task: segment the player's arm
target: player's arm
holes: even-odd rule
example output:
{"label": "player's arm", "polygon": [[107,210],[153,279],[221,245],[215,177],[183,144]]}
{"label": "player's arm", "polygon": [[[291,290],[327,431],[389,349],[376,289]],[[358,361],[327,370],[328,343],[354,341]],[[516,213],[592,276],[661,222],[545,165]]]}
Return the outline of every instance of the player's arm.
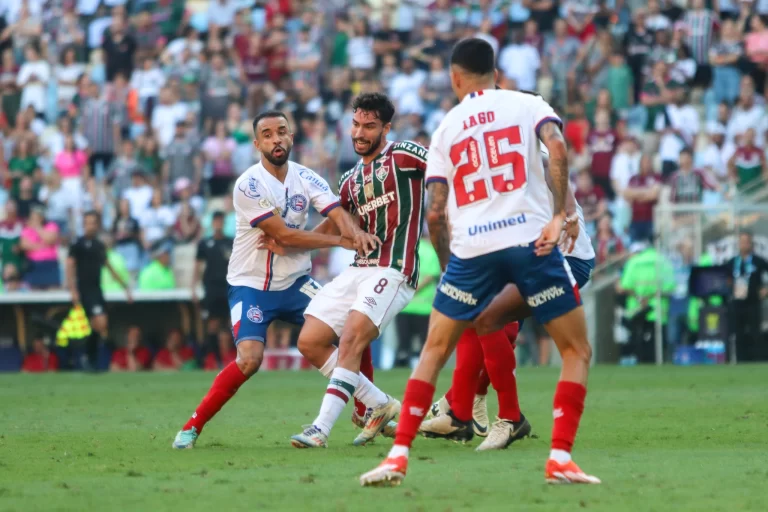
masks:
{"label": "player's arm", "polygon": [[282,219],[273,215],[258,222],[258,227],[262,230],[279,245],[288,248],[309,250],[316,249],[339,246],[349,249],[353,249],[353,240],[340,235],[330,235],[303,230],[288,228]]}
{"label": "player's arm", "polygon": [[440,261],[441,270],[445,271],[450,257],[450,233],[448,223],[448,218],[446,209],[449,189],[447,182],[435,179],[427,185],[428,191],[427,220],[430,238]]}
{"label": "player's arm", "polygon": [[[551,181],[550,185],[554,201],[554,210],[553,220],[544,229],[540,237],[535,243],[537,255],[543,256],[550,253],[559,241],[566,217],[566,198],[569,185],[567,147],[560,128],[560,120],[554,115],[550,117],[544,117],[537,124],[537,132],[540,139],[547,149],[549,154],[549,173]],[[546,106],[551,112],[551,107]]]}
{"label": "player's arm", "polygon": [[79,305],[80,299],[76,284],[77,282],[77,274],[75,260],[73,255],[74,247],[70,251],[70,255],[67,257],[65,265],[65,279],[68,289],[70,290],[72,301],[75,305]]}
{"label": "player's arm", "polygon": [[133,298],[130,289],[129,283],[124,280],[116,271],[109,261],[105,252],[103,256],[103,261],[105,266],[117,283],[126,291],[127,300],[130,304],[133,300]]}
{"label": "player's arm", "polygon": [[[571,253],[573,249],[580,230],[578,222],[578,217],[576,207],[577,202],[569,179],[566,193],[565,210],[566,214],[565,225],[566,241],[565,246],[561,245],[564,249],[566,253]],[[545,178],[550,191],[553,191],[552,179],[548,169],[548,165],[545,164]]]}
{"label": "player's arm", "polygon": [[376,249],[377,245],[381,245],[381,240],[377,237],[362,230],[349,212],[342,208],[335,208],[328,212],[328,217],[336,226],[340,233],[343,237],[352,239],[356,250],[363,256],[368,254]]}

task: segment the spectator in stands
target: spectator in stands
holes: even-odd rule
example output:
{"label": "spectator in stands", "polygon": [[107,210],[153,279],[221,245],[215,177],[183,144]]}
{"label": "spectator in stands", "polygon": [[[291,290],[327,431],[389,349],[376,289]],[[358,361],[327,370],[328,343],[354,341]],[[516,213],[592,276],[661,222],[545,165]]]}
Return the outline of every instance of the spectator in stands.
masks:
{"label": "spectator in stands", "polygon": [[38,42],[27,44],[24,54],[24,60],[16,80],[17,85],[22,91],[20,108],[24,111],[28,107],[33,107],[36,114],[41,116],[45,113],[47,85],[51,77],[51,69],[49,63],[42,57]]}
{"label": "spectator in stands", "polygon": [[138,280],[138,290],[146,291],[172,290],[176,288],[176,283],[173,271],[171,267],[171,249],[168,243],[161,242],[153,249],[151,262],[141,270]]}
{"label": "spectator in stands", "polygon": [[709,60],[713,67],[713,84],[714,100],[718,103],[725,101],[732,103],[738,98],[741,75],[738,64],[744,52],[735,22],[731,20],[725,19],[722,24],[719,41],[709,49]]}
{"label": "spectator in stands", "polygon": [[756,129],[755,144],[759,147],[764,147],[765,141],[764,135],[765,129],[765,109],[763,105],[759,105],[756,101],[755,86],[753,78],[748,75],[742,78],[739,94],[739,99],[732,111],[727,125],[726,142],[729,142],[738,144],[737,138],[750,128]]}
{"label": "spectator in stands", "polygon": [[[610,175],[611,169],[611,163],[619,143],[617,135],[611,128],[610,112],[601,108],[596,112],[594,129],[589,132],[587,139],[588,149],[591,156],[591,181],[595,182],[595,187],[603,197],[608,197],[611,201],[614,196]],[[603,213],[602,211],[594,216],[592,220]],[[586,190],[588,194],[592,190]]]}
{"label": "spectator in stands", "polygon": [[21,236],[24,226],[22,219],[17,215],[17,204],[15,200],[9,199],[5,204],[5,218],[0,223],[0,262],[4,268],[9,264],[18,270],[21,266],[23,259],[23,254],[20,243]]}
{"label": "spectator in stands", "polygon": [[130,207],[130,216],[139,220],[151,203],[154,196],[154,190],[147,182],[146,176],[142,171],[137,169],[132,172],[131,177],[131,185],[123,191],[121,197],[129,203]]}
{"label": "spectator in stands", "polygon": [[126,343],[124,347],[117,348],[112,354],[110,366],[110,371],[115,372],[135,372],[149,369],[151,364],[152,356],[148,348],[142,345],[142,334],[141,329],[138,325],[133,325],[128,327],[126,335]]}
{"label": "spectator in stands", "polygon": [[740,190],[748,188],[761,181],[767,179],[766,157],[764,151],[755,145],[755,129],[749,127],[740,138],[740,143],[732,157],[728,161],[728,171],[731,178]]}
{"label": "spectator in stands", "polygon": [[35,337],[32,342],[32,346],[30,352],[25,356],[22,367],[22,372],[31,373],[54,372],[58,370],[59,364],[58,358],[55,353],[51,352],[43,339],[39,337]]}
{"label": "spectator in stands", "polygon": [[729,181],[731,174],[728,164],[729,160],[735,149],[733,145],[725,145],[725,136],[726,130],[724,125],[716,121],[711,121],[707,123],[707,129],[708,143],[703,151],[697,153],[699,167],[711,173],[718,181],[722,185]]}
{"label": "spectator in stands", "polygon": [[600,218],[597,224],[597,232],[593,239],[593,243],[595,247],[596,259],[598,265],[618,260],[625,256],[625,251],[624,245],[620,237],[617,236],[613,228],[613,220],[610,213],[605,213]]}
{"label": "spectator in stands", "polygon": [[55,169],[62,179],[62,183],[64,188],[69,191],[78,190],[82,185],[83,179],[87,170],[88,158],[84,150],[77,148],[73,135],[66,135],[64,138],[64,145],[61,151],[54,158],[54,163]]}
{"label": "spectator in stands", "polygon": [[544,67],[549,70],[553,78],[553,98],[555,103],[562,105],[566,103],[567,78],[580,47],[578,39],[568,34],[568,29],[566,21],[558,18],[554,23],[554,38],[547,42],[544,47],[543,60]]}
{"label": "spectator in stands", "polygon": [[77,61],[77,53],[74,46],[65,46],[61,52],[60,64],[56,66],[54,73],[56,78],[57,88],[57,112],[65,113],[77,93],[77,81],[81,75],[85,72],[85,65]]}
{"label": "spectator in stands", "polygon": [[123,192],[130,187],[133,173],[137,171],[145,171],[136,157],[134,143],[131,139],[127,138],[122,141],[120,152],[107,169],[106,181],[111,187],[112,197],[116,199],[123,197]]}
{"label": "spectator in stands", "polygon": [[689,148],[684,148],[679,154],[679,170],[670,176],[669,181],[671,188],[671,201],[675,203],[701,203],[703,196],[704,190],[719,190],[719,186],[706,172],[693,168],[693,151]]}
{"label": "spectator in stands", "polygon": [[45,218],[53,222],[58,226],[60,235],[67,238],[70,234],[70,225],[71,217],[76,200],[73,196],[71,191],[65,189],[62,185],[62,181],[58,172],[53,172],[46,177],[46,183],[40,190],[38,196],[39,201],[45,208]]}
{"label": "spectator in stands", "polygon": [[227,127],[224,119],[216,121],[215,126],[214,133],[205,140],[202,147],[202,156],[210,170],[209,186],[211,195],[215,197],[219,197],[225,195],[236,176],[233,164],[232,155],[236,146],[234,139],[227,133]]}
{"label": "spectator in stands", "polygon": [[682,344],[689,341],[687,324],[689,312],[689,299],[688,292],[691,270],[695,263],[692,242],[689,238],[679,243],[670,256],[670,260],[674,274],[676,285],[670,299],[668,331],[667,333],[669,342],[673,346]]}
{"label": "spectator in stands", "polygon": [[136,42],[132,34],[127,30],[126,21],[123,14],[113,14],[111,26],[104,32],[103,37],[102,48],[104,52],[106,65],[106,77],[108,82],[112,82],[119,72],[125,77],[130,77],[133,71],[134,65],[134,57],[137,47]]}
{"label": "spectator in stands", "polygon": [[152,199],[150,204],[140,215],[137,219],[141,228],[143,236],[143,245],[145,251],[151,251],[156,244],[169,240],[171,237],[171,231],[176,219],[176,215],[171,207],[163,203],[163,193],[159,188],[155,188],[152,194]]}
{"label": "spectator in stands", "polygon": [[25,282],[33,289],[40,290],[59,288],[61,284],[61,277],[58,259],[59,229],[56,223],[45,220],[44,209],[35,206],[32,210],[26,226],[22,231],[20,240],[21,248],[24,252],[28,264],[28,268],[24,275]]}
{"label": "spectator in stands", "polygon": [[26,176],[21,179],[17,199],[17,205],[18,217],[25,222],[29,217],[32,209],[40,204],[36,190],[38,188],[32,178]]}
{"label": "spectator in stands", "polygon": [[128,271],[135,276],[138,272],[140,268],[142,251],[141,239],[142,237],[139,222],[131,214],[131,204],[128,199],[124,198],[118,202],[117,211],[111,233],[115,245],[114,250],[124,258]]}
{"label": "spectator in stands", "polygon": [[592,176],[588,170],[583,170],[578,173],[576,180],[576,186],[574,192],[575,197],[583,210],[586,227],[590,236],[594,236],[596,231],[596,226],[597,220],[605,214],[607,210],[607,204],[606,195],[599,184],[594,184]]}
{"label": "spectator in stands", "polygon": [[179,244],[194,242],[198,240],[202,231],[201,224],[194,209],[188,201],[182,201],[179,205],[176,220],[172,229],[172,235],[175,242]]}
{"label": "spectator in stands", "polygon": [[13,155],[8,162],[8,169],[11,179],[11,197],[19,198],[20,189],[20,185],[23,178],[28,178],[32,180],[34,185],[39,186],[41,178],[39,172],[39,168],[36,156],[32,151],[31,143],[25,138],[19,141],[14,147]]}
{"label": "spectator in stands", "polygon": [[79,123],[83,128],[83,134],[88,142],[90,153],[88,165],[92,172],[101,177],[111,163],[121,140],[121,128],[123,121],[122,112],[116,104],[108,102],[106,97],[101,94],[98,84],[92,83],[85,88],[85,95],[82,100]]}
{"label": "spectator in stands", "polygon": [[173,371],[197,369],[197,364],[193,349],[184,343],[183,335],[179,329],[171,329],[168,334],[164,348],[156,354],[152,367],[156,371]]}
{"label": "spectator in stands", "polygon": [[532,91],[536,89],[537,74],[541,66],[541,62],[538,50],[534,47],[524,42],[524,35],[522,31],[516,30],[511,33],[510,43],[501,50],[498,57],[498,66],[507,78],[515,81],[519,89]]}
{"label": "spectator in stands", "polygon": [[161,172],[162,164],[158,142],[156,138],[153,136],[145,136],[140,139],[137,145],[136,159],[152,183],[157,183]]}
{"label": "spectator in stands", "polygon": [[186,105],[180,102],[178,97],[170,87],[167,85],[160,90],[159,100],[159,104],[154,107],[151,118],[151,126],[156,136],[160,148],[165,148],[174,138],[177,128],[177,124],[186,120],[187,109]]}
{"label": "spectator in stands", "polygon": [[215,338],[216,343],[209,345],[209,351],[204,360],[203,369],[209,371],[214,370],[219,371],[237,358],[237,353],[230,329],[219,329]]}
{"label": "spectator in stands", "polygon": [[161,181],[162,186],[165,190],[169,190],[171,185],[179,178],[186,177],[192,181],[193,190],[200,190],[202,174],[202,163],[195,142],[187,137],[187,124],[185,120],[177,121],[174,137],[160,154],[163,163]]}
{"label": "spectator in stands", "polygon": [[765,275],[768,271],[768,263],[754,252],[753,236],[751,232],[740,232],[738,242],[738,255],[724,263],[733,276],[733,287],[730,299],[730,325],[735,335],[736,341],[736,359],[740,362],[751,362],[768,360],[768,346],[762,332],[762,302],[768,295],[768,288],[765,281]]}
{"label": "spectator in stands", "polygon": [[644,152],[655,152],[658,142],[658,136],[654,135],[657,129],[657,119],[663,119],[666,105],[672,103],[679,95],[684,93],[681,83],[668,74],[668,64],[663,60],[653,63],[651,78],[644,84],[641,96],[641,102],[646,107],[647,117],[645,131]]}
{"label": "spectator in stands", "polygon": [[659,198],[662,185],[662,176],[654,172],[652,157],[646,154],[641,157],[639,173],[630,179],[624,193],[624,199],[631,205],[632,213],[629,234],[632,241],[649,240],[653,235],[653,209]]}

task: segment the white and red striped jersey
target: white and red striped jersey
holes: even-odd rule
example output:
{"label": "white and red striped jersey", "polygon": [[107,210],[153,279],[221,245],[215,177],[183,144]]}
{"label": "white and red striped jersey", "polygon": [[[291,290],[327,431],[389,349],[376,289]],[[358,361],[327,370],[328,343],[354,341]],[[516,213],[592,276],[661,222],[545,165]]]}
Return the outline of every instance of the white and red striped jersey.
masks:
{"label": "white and red striped jersey", "polygon": [[305,251],[280,257],[269,250],[256,249],[258,238],[263,232],[257,225],[262,221],[273,216],[280,216],[289,228],[304,229],[307,223],[310,205],[324,216],[339,204],[338,198],[332,193],[326,181],[313,171],[289,160],[287,174],[283,184],[259,163],[246,170],[236,181],[233,193],[233,200],[236,216],[236,231],[231,258],[229,262],[227,280],[232,286],[245,286],[264,291],[277,291],[287,289],[298,279],[311,271],[310,253]]}

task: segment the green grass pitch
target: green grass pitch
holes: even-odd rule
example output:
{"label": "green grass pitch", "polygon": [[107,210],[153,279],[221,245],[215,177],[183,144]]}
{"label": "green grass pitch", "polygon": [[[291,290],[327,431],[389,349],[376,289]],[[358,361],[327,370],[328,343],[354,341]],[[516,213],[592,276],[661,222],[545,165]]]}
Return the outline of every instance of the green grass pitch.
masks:
{"label": "green grass pitch", "polygon": [[[574,454],[582,468],[603,478],[602,486],[545,486],[543,472],[551,426],[551,401],[557,373],[554,369],[523,369],[518,372],[521,404],[539,438],[525,440],[502,452],[474,453],[478,440],[464,446],[445,441],[417,438],[407,479],[399,489],[361,489],[357,476],[380,462],[392,442],[379,438],[373,446],[357,448],[350,445],[354,435],[349,406],[334,430],[327,450],[295,450],[287,440],[315,417],[326,382],[317,372],[266,372],[255,376],[206,428],[194,450],[172,451],[171,441],[212,381],[212,373],[109,375],[16,375],[0,377],[0,511],[72,510],[203,511],[247,510],[348,511],[413,511],[506,510],[529,511],[717,511],[766,510],[768,473],[768,365],[734,367],[593,368],[586,408]],[[385,390],[401,398],[408,375],[407,371],[379,372],[375,381]],[[437,391],[442,392],[449,386],[450,373],[443,372]]]}

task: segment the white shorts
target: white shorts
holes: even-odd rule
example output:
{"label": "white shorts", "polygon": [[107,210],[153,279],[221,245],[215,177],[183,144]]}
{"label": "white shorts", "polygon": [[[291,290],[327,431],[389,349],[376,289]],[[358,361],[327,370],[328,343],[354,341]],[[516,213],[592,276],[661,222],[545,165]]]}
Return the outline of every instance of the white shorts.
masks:
{"label": "white shorts", "polygon": [[350,310],[359,311],[368,317],[380,331],[412,300],[416,290],[408,284],[406,276],[397,270],[391,268],[373,267],[358,268],[349,266],[331,282],[323,287],[311,301],[304,313],[319,319],[331,327],[338,336],[340,336]]}

